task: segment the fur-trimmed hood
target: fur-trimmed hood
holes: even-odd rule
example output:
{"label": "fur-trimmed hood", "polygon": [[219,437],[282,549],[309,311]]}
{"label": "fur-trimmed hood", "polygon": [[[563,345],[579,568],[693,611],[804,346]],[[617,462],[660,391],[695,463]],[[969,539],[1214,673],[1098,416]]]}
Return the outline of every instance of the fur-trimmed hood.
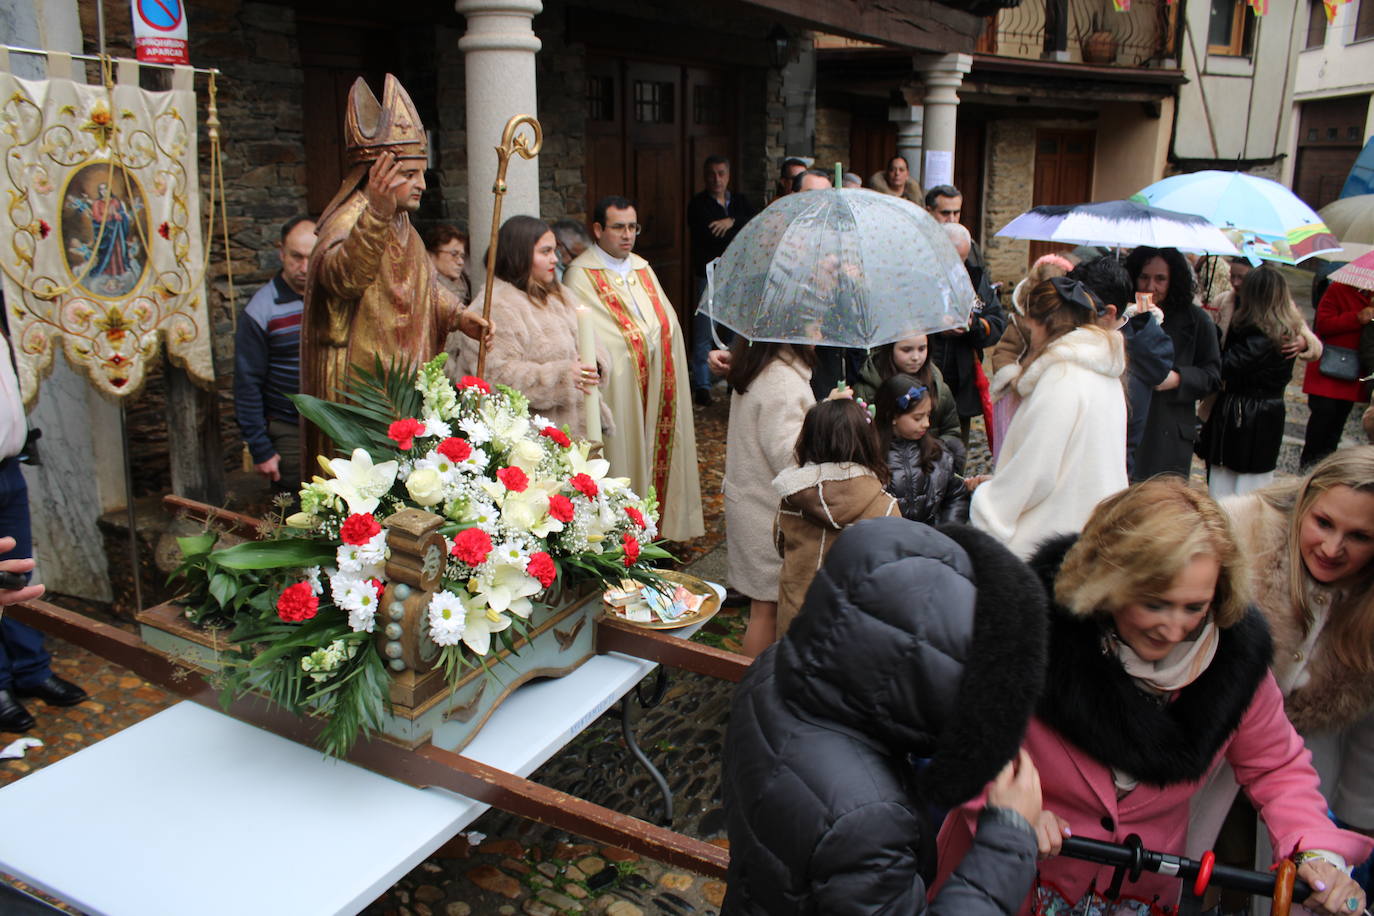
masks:
{"label": "fur-trimmed hood", "polygon": [[[1230,517],[1237,538],[1250,555],[1254,568],[1264,573],[1255,577],[1255,602],[1267,621],[1274,640],[1275,668],[1281,684],[1288,680],[1283,674],[1305,641],[1299,610],[1293,607],[1289,587],[1291,564],[1288,538],[1290,515],[1270,504],[1258,493],[1224,499],[1220,504]],[[1304,734],[1348,726],[1374,709],[1374,675],[1358,672],[1343,665],[1326,644],[1331,632],[1327,629],[1319,637],[1306,670],[1307,682],[1285,695],[1285,711],[1296,728]],[[1307,598],[1314,603],[1339,599],[1335,591],[1308,580]]]}
{"label": "fur-trimmed hood", "polygon": [[851,462],[827,463],[787,468],[773,480],[773,486],[783,504],[781,510],[799,512],[811,523],[838,531],[857,520],[872,515],[870,505],[873,501],[877,477],[870,469]]}
{"label": "fur-trimmed hood", "polygon": [[1016,390],[1024,397],[1031,393],[1042,376],[1051,368],[1066,363],[1073,364],[1112,379],[1119,379],[1125,371],[1126,365],[1124,340],[1119,333],[1106,331],[1095,327],[1080,327],[1053,341],[1039,356],[1026,366],[1015,381]]}
{"label": "fur-trimmed hood", "polygon": [[[1160,786],[1199,780],[1208,772],[1216,756],[1236,730],[1268,668],[1272,647],[1262,614],[1252,608],[1238,624],[1221,631],[1216,656],[1200,677],[1165,702],[1137,687],[1114,654],[1104,650],[1101,618],[1080,616],[1051,600],[1049,662],[1037,716],[1090,756],[1149,785]],[[1045,542],[1029,561],[1052,599],[1055,577],[1066,554],[1078,538],[1068,534]]]}

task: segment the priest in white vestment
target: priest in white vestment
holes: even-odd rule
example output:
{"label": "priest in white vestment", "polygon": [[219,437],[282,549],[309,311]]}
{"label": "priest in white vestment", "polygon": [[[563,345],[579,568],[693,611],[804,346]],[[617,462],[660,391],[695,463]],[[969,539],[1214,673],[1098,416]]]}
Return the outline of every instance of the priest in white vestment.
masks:
{"label": "priest in white vestment", "polygon": [[593,229],[596,242],[570,263],[563,280],[595,314],[598,342],[610,351],[610,374],[602,390],[615,420],[615,433],[605,437],[605,454],[613,475],[630,478],[636,491],[644,494],[653,485],[660,504],[660,532],[667,540],[682,541],[704,534],[688,366],[682,332],[673,307],[652,268],[632,250],[639,231],[636,209],[626,198],[610,197],[597,204]]}

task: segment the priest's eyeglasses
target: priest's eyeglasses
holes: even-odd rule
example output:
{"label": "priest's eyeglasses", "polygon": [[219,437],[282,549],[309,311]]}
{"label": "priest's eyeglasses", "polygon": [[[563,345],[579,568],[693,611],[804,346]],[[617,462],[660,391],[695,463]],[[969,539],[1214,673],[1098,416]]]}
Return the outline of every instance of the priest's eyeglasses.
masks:
{"label": "priest's eyeglasses", "polygon": [[642,229],[642,225],[638,223],[614,223],[605,227],[609,230],[616,232],[628,232],[634,234],[638,234]]}

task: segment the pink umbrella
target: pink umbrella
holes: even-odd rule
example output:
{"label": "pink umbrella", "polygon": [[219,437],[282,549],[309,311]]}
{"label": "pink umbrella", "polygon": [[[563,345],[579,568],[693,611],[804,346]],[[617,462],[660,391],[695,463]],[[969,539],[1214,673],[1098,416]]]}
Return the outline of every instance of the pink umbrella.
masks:
{"label": "pink umbrella", "polygon": [[1333,272],[1328,278],[1333,282],[1337,282],[1367,290],[1374,290],[1374,250],[1357,258],[1346,265]]}

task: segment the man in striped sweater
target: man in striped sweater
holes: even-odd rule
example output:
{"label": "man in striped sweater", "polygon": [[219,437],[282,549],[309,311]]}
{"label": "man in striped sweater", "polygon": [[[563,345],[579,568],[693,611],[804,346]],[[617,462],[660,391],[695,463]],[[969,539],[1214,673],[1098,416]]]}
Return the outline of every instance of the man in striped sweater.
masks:
{"label": "man in striped sweater", "polygon": [[282,269],[250,299],[238,321],[235,339],[235,370],[234,387],[236,418],[257,472],[271,481],[275,490],[294,494],[299,489],[300,441],[298,412],[288,397],[300,391],[300,329],[309,260],[316,241],[316,223],[305,217],[294,217],[282,227],[279,251]]}

